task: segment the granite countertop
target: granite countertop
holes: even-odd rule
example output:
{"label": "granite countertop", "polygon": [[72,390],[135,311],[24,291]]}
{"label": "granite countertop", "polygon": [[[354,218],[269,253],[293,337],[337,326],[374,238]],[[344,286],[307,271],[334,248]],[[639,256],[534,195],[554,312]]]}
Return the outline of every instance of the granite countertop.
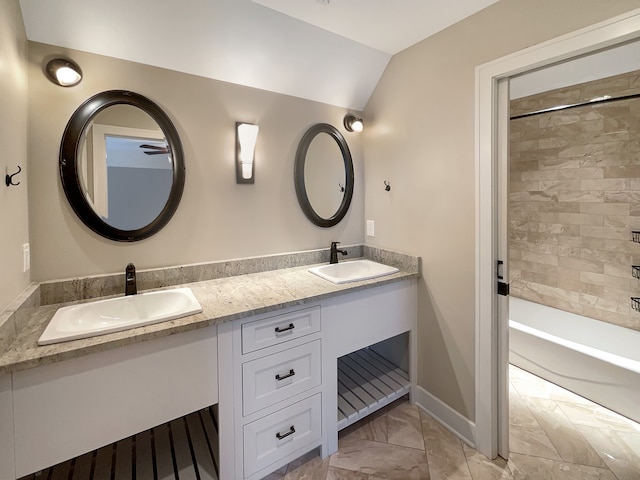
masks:
{"label": "granite countertop", "polygon": [[80,302],[71,302],[32,308],[24,321],[17,326],[16,338],[0,355],[0,374],[31,368],[114,348],[138,343],[157,338],[238,319],[317,301],[337,295],[353,292],[419,276],[419,272],[402,270],[394,274],[369,280],[336,285],[308,272],[309,266],[304,266],[235,276],[168,287],[189,286],[204,309],[201,313],[169,321],[119,332],[44,346],[38,346],[37,341],[58,308]]}

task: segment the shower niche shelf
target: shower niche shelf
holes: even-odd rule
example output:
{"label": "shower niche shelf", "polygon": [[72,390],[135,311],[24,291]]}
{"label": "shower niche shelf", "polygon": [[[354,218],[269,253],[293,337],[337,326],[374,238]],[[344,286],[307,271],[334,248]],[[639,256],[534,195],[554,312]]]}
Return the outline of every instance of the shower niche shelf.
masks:
{"label": "shower niche shelf", "polygon": [[409,374],[393,364],[369,347],[360,350],[338,358],[338,431],[343,429],[410,392],[410,385]]}

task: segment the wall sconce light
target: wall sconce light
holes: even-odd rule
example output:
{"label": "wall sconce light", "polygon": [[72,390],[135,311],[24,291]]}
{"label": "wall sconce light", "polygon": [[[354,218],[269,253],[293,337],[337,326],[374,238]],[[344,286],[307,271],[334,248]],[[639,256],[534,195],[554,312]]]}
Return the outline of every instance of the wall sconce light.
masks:
{"label": "wall sconce light", "polygon": [[354,132],[358,133],[363,131],[364,124],[362,119],[358,118],[351,114],[347,114],[344,118],[344,126],[348,132]]}
{"label": "wall sconce light", "polygon": [[254,160],[255,148],[259,126],[250,124],[236,122],[236,179],[237,183],[245,183],[254,184]]}
{"label": "wall sconce light", "polygon": [[58,86],[69,87],[77,85],[82,80],[82,72],[79,66],[74,62],[70,60],[61,58],[51,59],[46,65],[45,72],[48,79]]}

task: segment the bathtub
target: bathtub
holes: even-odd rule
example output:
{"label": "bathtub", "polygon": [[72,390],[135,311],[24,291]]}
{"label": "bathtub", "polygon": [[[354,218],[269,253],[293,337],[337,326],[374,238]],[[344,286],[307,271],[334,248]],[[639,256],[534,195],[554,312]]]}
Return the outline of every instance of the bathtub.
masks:
{"label": "bathtub", "polygon": [[640,423],[640,332],[624,328],[520,299],[511,297],[509,307],[509,362],[521,368],[636,421]]}

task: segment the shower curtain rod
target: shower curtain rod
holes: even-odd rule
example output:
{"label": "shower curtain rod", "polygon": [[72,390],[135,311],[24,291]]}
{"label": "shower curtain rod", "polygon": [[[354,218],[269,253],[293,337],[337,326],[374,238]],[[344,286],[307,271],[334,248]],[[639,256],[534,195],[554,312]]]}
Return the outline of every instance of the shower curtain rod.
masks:
{"label": "shower curtain rod", "polygon": [[510,119],[511,120],[519,119],[550,112],[564,110],[583,106],[596,104],[603,103],[608,103],[616,101],[633,99],[640,98],[640,93],[636,93],[638,94],[634,94],[617,97],[605,98],[600,98],[596,100],[586,101],[584,102],[566,105],[562,105],[548,108],[523,114],[511,116]]}

